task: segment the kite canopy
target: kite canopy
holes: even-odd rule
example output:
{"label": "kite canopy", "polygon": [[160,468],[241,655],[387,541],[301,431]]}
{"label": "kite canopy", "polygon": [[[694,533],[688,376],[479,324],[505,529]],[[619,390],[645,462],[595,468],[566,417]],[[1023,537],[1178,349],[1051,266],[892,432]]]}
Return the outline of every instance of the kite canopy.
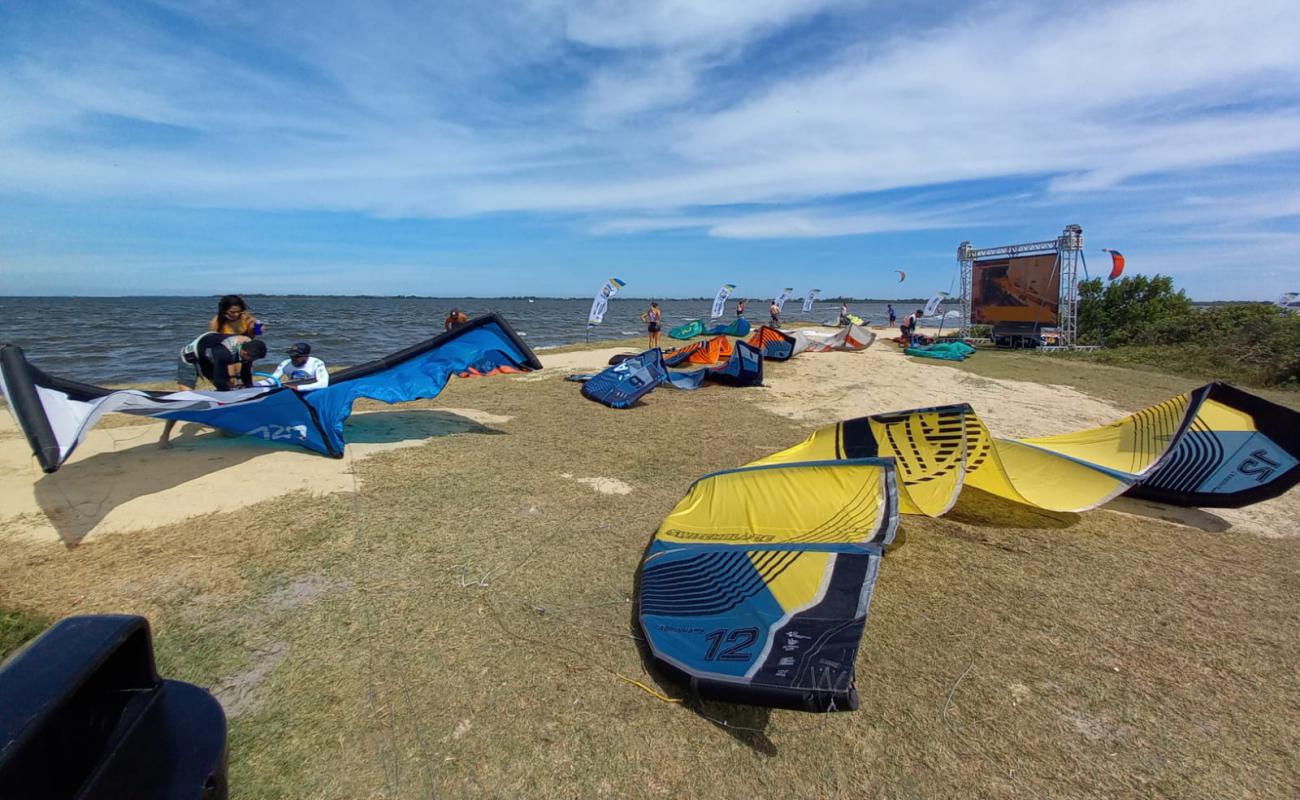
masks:
{"label": "kite canopy", "polygon": [[1014,440],[993,438],[970,406],[963,404],[862,417],[820,429],[801,443],[754,463],[766,464],[867,457],[894,457],[900,467],[899,505],[901,512],[939,516],[953,506],[964,484],[1019,503],[1055,511],[1076,512],[1094,508],[1124,492],[1180,506],[1236,507],[1278,496],[1300,481],[1300,414],[1224,384],[1214,382],[1104,426],[1071,434]]}
{"label": "kite canopy", "polygon": [[623,359],[616,365],[608,368],[593,376],[569,376],[573,380],[585,380],[581,392],[584,397],[616,409],[629,408],[667,378],[669,372],[660,349],[656,348]]}
{"label": "kite canopy", "polygon": [[750,323],[745,318],[741,317],[736,319],[730,323],[725,325],[719,324],[707,329],[706,333],[710,335],[723,335],[737,337],[742,337],[748,334],[751,329]]}
{"label": "kite canopy", "polygon": [[539,359],[499,315],[489,314],[434,338],[376,360],[334,373],[328,387],[304,393],[280,387],[251,388],[225,392],[113,390],[47,375],[27,361],[20,347],[0,345],[0,388],[44,471],[54,473],[67,459],[101,415],[112,411],[204,424],[219,429],[285,443],[341,458],[344,452],[343,425],[356,399],[365,397],[391,403],[436,397],[453,375],[474,376],[541,369]]}
{"label": "kite canopy", "polygon": [[1125,267],[1125,257],[1119,251],[1111,249],[1103,249],[1104,252],[1108,252],[1111,256],[1112,260],[1112,269],[1107,280],[1114,280],[1120,277]]}
{"label": "kite canopy", "polygon": [[644,556],[639,573],[638,616],[656,664],[703,698],[817,712],[857,709],[859,701],[855,686],[854,664],[884,546],[892,541],[897,525],[893,463],[879,458],[741,468],[708,476],[695,482],[660,527]]}
{"label": "kite canopy", "polygon": [[867,329],[856,324],[851,324],[825,339],[811,341],[806,348],[808,352],[827,352],[839,350],[851,351],[864,350],[874,342],[876,335]]}
{"label": "kite canopy", "polygon": [[760,348],[765,359],[777,361],[785,361],[807,349],[809,345],[809,340],[801,331],[791,334],[769,326],[762,326],[748,339],[748,344],[753,347]]}
{"label": "kite canopy", "polygon": [[659,385],[667,383],[684,390],[698,389],[707,380],[734,386],[756,386],[762,384],[762,358],[760,350],[738,340],[729,351],[729,357],[724,365],[687,372],[670,370],[660,350],[655,348],[637,355],[622,357],[618,364],[595,375],[572,374],[566,379],[585,383],[581,393],[589,399],[617,409],[628,408]]}
{"label": "kite canopy", "polygon": [[901,270],[894,270],[900,276],[898,282],[903,282],[906,277],[906,273]]}
{"label": "kite canopy", "polygon": [[963,361],[975,352],[974,347],[961,341],[953,341],[949,342],[941,342],[929,345],[915,345],[907,347],[904,351],[906,355],[953,361]]}
{"label": "kite canopy", "polygon": [[693,343],[689,345],[671,350],[664,354],[664,362],[671,367],[687,363],[703,365],[714,365],[725,361],[731,357],[734,347],[731,339],[723,335],[719,335],[707,340]]}
{"label": "kite canopy", "polygon": [[705,326],[703,320],[697,319],[670,330],[668,334],[671,338],[682,340],[688,340],[704,333]]}

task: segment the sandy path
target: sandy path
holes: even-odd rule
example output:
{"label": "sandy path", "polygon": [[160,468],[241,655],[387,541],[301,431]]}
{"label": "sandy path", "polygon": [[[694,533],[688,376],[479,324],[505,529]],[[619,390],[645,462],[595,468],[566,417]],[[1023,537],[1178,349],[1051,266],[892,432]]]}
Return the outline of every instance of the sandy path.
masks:
{"label": "sandy path", "polygon": [[196,515],[228,511],[297,491],[325,494],[354,490],[351,463],[381,452],[424,444],[429,438],[507,422],[510,418],[471,409],[399,409],[357,413],[349,419],[346,457],[335,459],[246,437],[225,438],[202,426],[182,423],[168,452],[156,447],[163,423],[93,429],[60,471],[48,476],[40,471],[11,415],[0,412],[0,535],[74,544],[100,535],[176,523]]}

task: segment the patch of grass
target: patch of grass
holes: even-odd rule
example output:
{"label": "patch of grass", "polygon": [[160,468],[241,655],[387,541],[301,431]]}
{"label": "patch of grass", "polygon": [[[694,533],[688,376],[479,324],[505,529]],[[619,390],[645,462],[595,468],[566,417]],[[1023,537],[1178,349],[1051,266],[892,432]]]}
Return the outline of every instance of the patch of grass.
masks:
{"label": "patch of grass", "polygon": [[4,660],[26,643],[40,634],[53,622],[44,616],[13,610],[0,610],[0,661]]}
{"label": "patch of grass", "polygon": [[[807,433],[801,426],[755,407],[763,391],[712,387],[690,393],[658,391],[627,412],[582,400],[578,386],[556,378],[538,381],[497,378],[454,381],[430,407],[473,408],[512,419],[356,462],[362,492],[318,498],[296,495],[163,528],[108,536],[71,550],[14,542],[0,568],[11,601],[53,617],[76,611],[133,611],[151,616],[164,674],[211,686],[244,675],[252,692],[230,722],[230,771],[235,794],[245,797],[795,797],[1293,796],[1300,779],[1300,692],[1294,669],[1300,541],[1206,534],[1112,512],[1042,514],[970,491],[944,519],[903,518],[906,543],[886,557],[858,664],[861,711],[824,716],[711,704],[699,710],[660,701],[625,678],[678,698],[682,689],[645,674],[632,617],[633,578],[646,542],[691,481],[704,473],[741,464]],[[1029,355],[982,353],[960,368],[979,374],[1068,384],[1136,408],[1191,386],[1124,369],[1127,395],[1114,368]],[[302,576],[319,576],[332,588],[293,607],[271,602],[275,592]],[[613,477],[634,487],[629,495],[600,495],[576,478]]]}

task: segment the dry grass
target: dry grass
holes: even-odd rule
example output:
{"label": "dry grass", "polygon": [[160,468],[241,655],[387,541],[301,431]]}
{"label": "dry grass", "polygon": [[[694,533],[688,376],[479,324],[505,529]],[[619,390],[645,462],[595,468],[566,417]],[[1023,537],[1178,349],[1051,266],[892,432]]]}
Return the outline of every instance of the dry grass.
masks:
{"label": "dry grass", "polygon": [[[802,437],[804,430],[735,397],[750,390],[713,387],[692,394],[660,390],[635,409],[617,412],[580,399],[576,385],[555,379],[523,383],[494,378],[453,383],[435,405],[478,408],[513,420],[372,457],[356,465],[361,493],[318,498],[303,495],[165,528],[110,536],[73,550],[8,544],[0,575],[5,606],[52,617],[92,611],[133,611],[151,616],[165,674],[221,689],[242,711],[231,719],[231,778],[235,797],[783,797],[1042,796],[1294,797],[1300,789],[1300,687],[1295,667],[1300,541],[1204,533],[1113,513],[1043,514],[972,492],[944,519],[904,518],[907,542],[886,559],[859,661],[860,712],[825,716],[717,705],[696,709],[660,701],[620,676],[681,696],[645,675],[632,624],[632,580],[643,546],[693,478],[742,463]],[[601,476],[631,484],[629,495],[602,496],[574,479]]]}

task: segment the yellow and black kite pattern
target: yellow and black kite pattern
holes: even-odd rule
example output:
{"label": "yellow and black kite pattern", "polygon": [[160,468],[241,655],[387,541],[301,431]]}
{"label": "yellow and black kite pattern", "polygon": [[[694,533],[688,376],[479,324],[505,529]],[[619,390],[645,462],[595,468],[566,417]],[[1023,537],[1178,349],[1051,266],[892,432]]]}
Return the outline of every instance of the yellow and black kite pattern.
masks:
{"label": "yellow and black kite pattern", "polygon": [[819,429],[802,442],[754,463],[775,464],[820,459],[887,457],[896,460],[899,477],[899,509],[903,513],[939,516],[952,508],[965,484],[1015,502],[1057,511],[1080,511],[1093,508],[1125,492],[1183,505],[1237,506],[1282,494],[1300,479],[1300,414],[1224,384],[1210,384],[1097,428],[1061,435],[1015,439],[993,438],[970,405],[962,404],[861,417]]}
{"label": "yellow and black kite pattern", "polygon": [[855,709],[854,664],[880,559],[898,524],[894,464],[879,458],[740,468],[699,479],[662,524],[647,551],[639,574],[638,614],[659,667],[682,678],[697,694],[742,702],[815,711]]}

